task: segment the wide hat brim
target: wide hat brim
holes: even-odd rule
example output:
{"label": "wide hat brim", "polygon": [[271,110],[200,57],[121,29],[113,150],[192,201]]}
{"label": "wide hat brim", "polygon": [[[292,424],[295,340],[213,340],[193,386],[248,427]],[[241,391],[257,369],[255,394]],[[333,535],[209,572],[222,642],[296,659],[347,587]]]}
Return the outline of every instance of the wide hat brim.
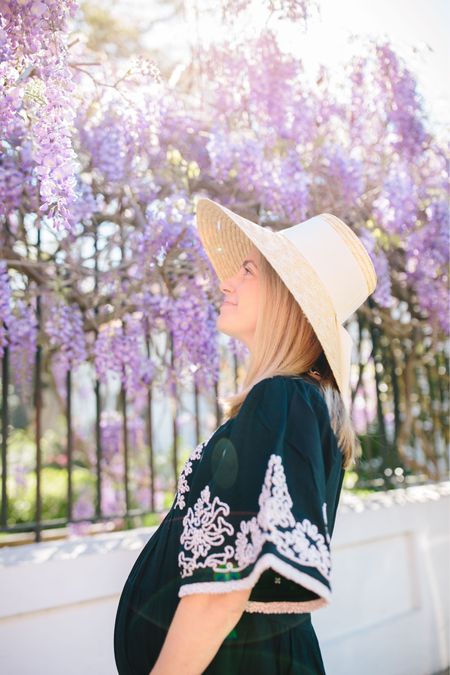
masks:
{"label": "wide hat brim", "polygon": [[297,301],[321,344],[346,407],[350,407],[350,372],[353,342],[351,336],[339,321],[329,295],[318,274],[308,261],[290,240],[281,233],[259,225],[237,214],[225,207],[207,198],[202,198],[197,201],[196,210],[196,220],[199,237],[220,282],[236,274],[253,244],[269,262]]}

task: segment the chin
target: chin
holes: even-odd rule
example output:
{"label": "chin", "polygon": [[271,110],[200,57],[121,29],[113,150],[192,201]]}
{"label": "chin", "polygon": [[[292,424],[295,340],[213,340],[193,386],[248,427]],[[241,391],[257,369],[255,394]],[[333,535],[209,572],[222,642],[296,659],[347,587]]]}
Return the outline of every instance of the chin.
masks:
{"label": "chin", "polygon": [[234,338],[236,336],[229,330],[226,326],[226,322],[222,322],[221,319],[222,317],[219,316],[216,322],[216,329],[221,332],[229,336]]}

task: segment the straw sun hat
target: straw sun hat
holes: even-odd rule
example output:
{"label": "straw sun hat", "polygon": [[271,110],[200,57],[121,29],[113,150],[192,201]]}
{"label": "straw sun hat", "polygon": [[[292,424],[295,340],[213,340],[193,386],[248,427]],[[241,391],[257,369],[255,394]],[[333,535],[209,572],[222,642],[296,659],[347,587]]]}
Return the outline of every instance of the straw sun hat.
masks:
{"label": "straw sun hat", "polygon": [[366,249],[353,231],[337,217],[326,212],[279,231],[263,227],[235,213],[218,203],[206,198],[199,198],[196,207],[196,221],[200,239],[220,282],[236,274],[253,244],[269,262],[297,301],[321,344],[347,409],[350,403],[350,370],[353,340],[342,324],[349,318],[376,288],[377,278],[373,264]]}

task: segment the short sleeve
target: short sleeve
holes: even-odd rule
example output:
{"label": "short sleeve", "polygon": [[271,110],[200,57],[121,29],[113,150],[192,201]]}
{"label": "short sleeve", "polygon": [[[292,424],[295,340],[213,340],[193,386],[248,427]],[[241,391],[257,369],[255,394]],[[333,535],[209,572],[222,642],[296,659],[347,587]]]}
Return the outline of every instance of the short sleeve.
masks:
{"label": "short sleeve", "polygon": [[[328,437],[321,428],[327,419],[325,403],[313,386],[281,375],[258,382],[248,394],[237,416],[222,434],[215,434],[204,448],[204,455],[192,481],[183,513],[178,553],[178,564],[180,575],[179,597],[195,593],[218,593],[247,588],[252,589],[245,611],[268,612],[309,612],[329,603],[331,596],[331,559],[327,504],[330,492],[327,483],[332,467],[328,449],[323,447],[323,439]],[[331,458],[339,461],[336,447]]]}

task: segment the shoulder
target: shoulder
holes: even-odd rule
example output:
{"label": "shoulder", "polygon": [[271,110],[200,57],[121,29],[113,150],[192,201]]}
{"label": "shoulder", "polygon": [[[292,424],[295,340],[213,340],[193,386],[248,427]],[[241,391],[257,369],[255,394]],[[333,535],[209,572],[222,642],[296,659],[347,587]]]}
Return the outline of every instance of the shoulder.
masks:
{"label": "shoulder", "polygon": [[263,423],[272,425],[289,415],[304,417],[313,417],[326,415],[327,408],[325,400],[318,386],[300,376],[275,375],[261,380],[254,385],[247,395],[241,410],[244,416],[256,414]]}
{"label": "shoulder", "polygon": [[275,405],[280,405],[285,403],[289,396],[293,391],[293,387],[289,377],[278,375],[265,378],[256,383],[250,390],[247,395],[245,401],[252,405],[265,406],[271,407]]}
{"label": "shoulder", "polygon": [[295,396],[299,399],[303,400],[312,407],[321,406],[327,406],[324,397],[318,385],[301,376],[276,375],[261,380],[254,385],[247,395],[246,400],[265,401],[272,403],[276,403],[281,400]]}

